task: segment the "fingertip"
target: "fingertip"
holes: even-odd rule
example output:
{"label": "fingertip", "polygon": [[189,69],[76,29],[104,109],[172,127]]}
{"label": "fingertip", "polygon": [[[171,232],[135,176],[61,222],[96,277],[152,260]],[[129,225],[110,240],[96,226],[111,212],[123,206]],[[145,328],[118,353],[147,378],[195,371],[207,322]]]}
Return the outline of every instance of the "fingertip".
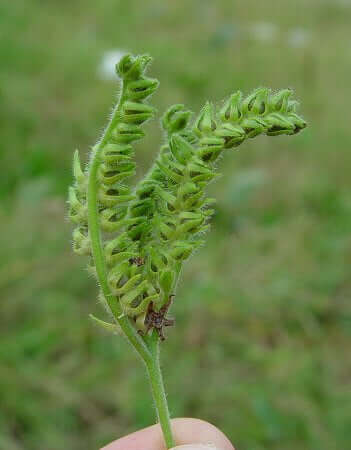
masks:
{"label": "fingertip", "polygon": [[[185,418],[172,419],[171,423],[175,441],[177,445],[176,450],[195,450],[199,449],[208,450],[212,448],[214,450],[235,450],[233,446],[223,432],[210,423],[199,419]],[[100,450],[165,450],[162,432],[158,424],[131,434],[109,444]]]}
{"label": "fingertip", "polygon": [[172,426],[174,433],[177,446],[189,444],[210,444],[219,450],[235,450],[232,444],[222,431],[210,423],[201,419],[187,418],[178,418],[172,420]]}

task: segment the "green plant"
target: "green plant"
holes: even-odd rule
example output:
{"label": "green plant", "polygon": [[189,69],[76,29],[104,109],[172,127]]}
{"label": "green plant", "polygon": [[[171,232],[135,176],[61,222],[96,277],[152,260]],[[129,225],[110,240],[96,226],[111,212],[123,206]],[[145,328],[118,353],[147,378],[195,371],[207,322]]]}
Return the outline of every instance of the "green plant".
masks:
{"label": "green plant", "polygon": [[237,147],[247,139],[263,134],[271,136],[296,134],[307,125],[296,113],[297,102],[290,100],[292,92],[285,89],[273,95],[268,88],[259,88],[243,99],[240,92],[233,94],[218,111],[208,102],[194,121],[190,120],[192,114],[182,105],[174,105],[163,115],[162,124],[165,134],[165,141],[154,164],[144,178],[132,190],[122,182],[134,174],[133,150],[132,143],[145,135],[140,126],[153,116],[155,111],[145,100],[157,89],[158,81],[145,76],[145,70],[152,58],[146,55],[134,57],[126,54],[115,68],[122,81],[120,97],[103,136],[93,148],[90,161],[85,172],[81,168],[77,151],[74,156],[74,169],[75,185],[69,189],[70,218],[77,226],[73,232],[74,252],[90,256],[89,270],[94,273],[100,286],[100,298],[113,320],[111,324],[91,316],[98,324],[115,333],[124,334],[144,361],[149,375],[155,404],[167,447],[174,446],[159,361],[159,341],[164,339],[163,328],[174,323],[166,315],[174,297],[183,262],[203,243],[203,233],[208,230],[214,200],[205,197],[205,187],[217,177],[216,162],[226,149]]}

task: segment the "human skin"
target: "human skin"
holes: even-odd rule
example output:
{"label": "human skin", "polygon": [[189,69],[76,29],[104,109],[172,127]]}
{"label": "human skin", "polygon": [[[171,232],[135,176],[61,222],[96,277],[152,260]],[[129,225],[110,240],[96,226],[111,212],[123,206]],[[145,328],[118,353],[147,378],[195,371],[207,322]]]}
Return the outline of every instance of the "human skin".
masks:
{"label": "human skin", "polygon": [[[202,420],[189,418],[179,418],[171,420],[175,441],[177,445],[176,450],[182,450],[182,447],[177,447],[189,444],[212,444],[212,447],[203,447],[204,449],[229,450],[235,450],[233,446],[225,435],[213,425]],[[101,450],[166,450],[160,426],[158,424],[131,434],[115,441],[102,448]],[[197,446],[192,447],[186,446],[184,450],[201,449]]]}

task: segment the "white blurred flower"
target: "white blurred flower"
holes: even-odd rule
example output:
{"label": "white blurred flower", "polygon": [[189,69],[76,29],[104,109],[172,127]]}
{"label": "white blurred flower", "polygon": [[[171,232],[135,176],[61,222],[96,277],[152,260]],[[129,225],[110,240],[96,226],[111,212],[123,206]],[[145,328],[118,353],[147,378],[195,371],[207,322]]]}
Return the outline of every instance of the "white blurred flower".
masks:
{"label": "white blurred flower", "polygon": [[311,33],[307,30],[301,28],[297,28],[290,31],[287,36],[287,41],[289,46],[295,48],[304,48],[308,46],[311,40]]}
{"label": "white blurred flower", "polygon": [[265,42],[272,41],[277,37],[278,33],[278,28],[274,23],[264,22],[253,23],[249,28],[249,32],[253,38],[259,41],[263,41]]}
{"label": "white blurred flower", "polygon": [[120,61],[120,59],[128,52],[120,49],[116,49],[114,50],[110,50],[105,52],[99,65],[98,70],[98,74],[101,79],[109,81],[110,80],[116,80],[117,75],[115,69],[116,64]]}

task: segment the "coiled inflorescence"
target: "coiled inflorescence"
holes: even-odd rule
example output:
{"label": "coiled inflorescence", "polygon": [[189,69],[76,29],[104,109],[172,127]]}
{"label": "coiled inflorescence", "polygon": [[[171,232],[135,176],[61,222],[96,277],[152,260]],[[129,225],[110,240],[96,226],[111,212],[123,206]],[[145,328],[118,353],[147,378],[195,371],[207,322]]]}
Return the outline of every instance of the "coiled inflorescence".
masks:
{"label": "coiled inflorescence", "polygon": [[[123,86],[118,106],[109,126],[108,132],[99,154],[99,165],[97,177],[97,196],[100,228],[104,233],[104,254],[108,271],[108,280],[111,292],[121,304],[125,314],[135,316],[146,309],[148,304],[158,296],[152,285],[142,275],[140,265],[135,263],[139,255],[138,230],[146,217],[138,210],[134,195],[124,181],[135,173],[132,143],[145,135],[140,126],[153,116],[155,109],[144,102],[156,89],[159,81],[144,76],[145,69],[151,58],[147,56],[133,57],[126,55],[117,66],[118,75],[123,79]],[[89,167],[84,174],[79,163],[78,151],[74,157],[74,167],[75,185],[69,190],[70,219],[78,225],[73,234],[74,250],[80,254],[92,255],[92,246],[90,241],[87,214],[87,187],[90,174]],[[110,238],[111,234],[119,231],[119,236]],[[130,205],[130,212],[128,215],[128,205]]]}
{"label": "coiled inflorescence", "polygon": [[[133,150],[131,144],[143,136],[141,125],[154,115],[154,109],[144,102],[157,88],[158,81],[145,77],[145,68],[150,60],[148,56],[133,57],[127,54],[118,64],[117,71],[123,82],[120,101],[103,139],[99,144],[99,166],[97,179],[99,224],[103,234],[104,257],[108,272],[107,277],[110,291],[120,305],[124,314],[132,318],[138,330],[145,330],[146,324],[150,325],[150,312],[159,316],[158,311],[163,311],[174,294],[182,264],[203,242],[202,235],[208,229],[214,200],[205,197],[205,187],[218,176],[215,163],[225,149],[237,147],[247,139],[263,134],[274,136],[283,134],[294,135],[307,126],[304,120],[296,114],[297,103],[290,99],[292,92],[285,89],[273,95],[268,89],[259,88],[243,100],[241,92],[233,94],[218,112],[210,103],[206,104],[196,119],[191,123],[191,112],[185,109],[183,105],[174,105],[165,114],[161,122],[167,138],[154,164],[143,180],[138,183],[133,193],[122,181],[134,174]],[[70,218],[77,226],[73,233],[74,249],[79,254],[92,254],[87,215],[87,187],[91,173],[91,165],[83,174],[77,152],[74,158],[75,185],[69,190]]]}

